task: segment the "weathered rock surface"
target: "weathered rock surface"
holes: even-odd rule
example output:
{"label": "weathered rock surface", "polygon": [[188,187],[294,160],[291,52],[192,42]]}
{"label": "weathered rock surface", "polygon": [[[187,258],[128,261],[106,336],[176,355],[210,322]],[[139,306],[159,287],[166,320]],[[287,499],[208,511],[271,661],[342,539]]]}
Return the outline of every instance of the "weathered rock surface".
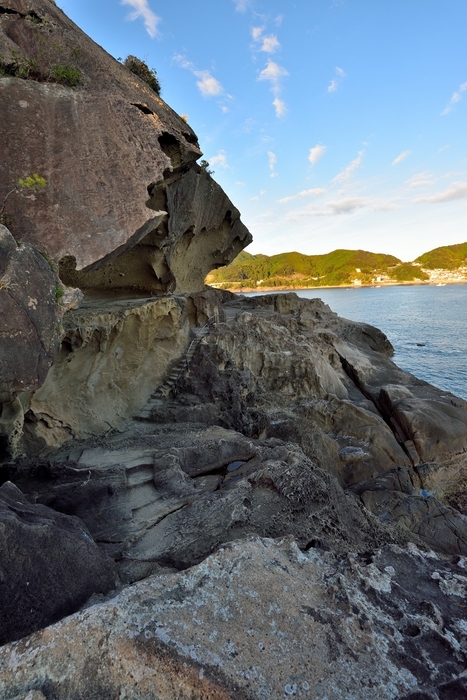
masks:
{"label": "weathered rock surface", "polygon": [[[132,584],[113,598],[0,650],[0,696],[6,700],[274,698],[447,700],[467,696],[466,666],[467,444],[467,403],[400,370],[391,360],[392,348],[386,336],[373,327],[340,318],[318,299],[304,300],[292,294],[245,298],[204,288],[205,273],[232,260],[251,238],[226,194],[196,162],[201,154],[195,134],[154,92],[80,32],[50,0],[3,0],[0,10],[0,52],[3,65],[13,60],[40,67],[22,77],[0,77],[0,109],[4,154],[0,164],[0,209],[10,219],[13,236],[0,226],[0,478],[13,481],[0,488],[0,643],[16,639],[77,610],[93,592],[106,593],[114,585]],[[58,60],[79,70],[80,81],[74,88],[51,83],[45,75]],[[27,188],[18,180],[36,172],[46,186]],[[56,283],[67,286],[62,308],[55,304]],[[63,315],[60,353],[55,327]]]}
{"label": "weathered rock surface", "polygon": [[293,534],[300,547],[320,546],[342,552],[351,549],[362,551],[390,542],[422,541],[405,530],[390,529],[365,510],[352,494],[345,493],[334,476],[314,465],[298,447],[275,439],[251,440],[236,432],[217,427],[196,430],[190,425],[179,424],[169,429],[156,429],[140,434],[110,436],[96,445],[66,446],[50,460],[27,460],[19,464],[10,477],[36,501],[62,512],[81,517],[97,543],[116,559],[121,578],[126,581],[134,581],[162,568],[183,569],[198,563],[225,542],[254,533],[270,537]]}
{"label": "weathered rock surface", "polygon": [[[81,282],[72,286],[113,289],[200,291],[207,271],[231,260],[251,239],[236,210],[219,186],[194,163],[201,154],[195,133],[152,90],[80,31],[51,0],[4,0],[0,17],[0,52],[7,64],[13,54],[24,63],[32,59],[46,72],[58,63],[78,69],[82,80],[75,87],[14,77],[0,77],[0,120],[2,124],[4,156],[0,165],[0,202],[23,176],[38,173],[48,184],[40,193],[18,192],[8,198],[8,213],[14,220],[15,236],[36,246],[58,262],[63,259],[62,279]],[[198,262],[189,276],[184,270],[178,281],[179,259],[190,246]],[[75,265],[78,270],[102,270],[87,277],[73,272]],[[112,267],[109,261],[126,256]],[[202,211],[209,195],[210,207]]]}
{"label": "weathered rock surface", "polygon": [[[193,420],[233,428],[251,437],[268,436],[298,443],[317,466],[335,475],[343,487],[352,488],[365,504],[385,522],[397,522],[422,538],[428,546],[445,553],[467,552],[467,522],[463,515],[436,500],[438,482],[442,499],[447,495],[441,486],[442,480],[430,479],[429,474],[440,472],[442,463],[455,464],[458,489],[465,488],[461,476],[466,474],[467,420],[466,402],[431,386],[398,368],[391,360],[392,349],[386,337],[375,328],[341,319],[319,300],[300,299],[294,294],[249,298],[231,298],[224,306],[225,322],[217,324],[198,346],[175,399],[164,402],[156,400],[141,415],[160,423]],[[398,398],[410,394],[414,403],[412,422],[401,423]],[[451,482],[450,502],[456,490]]]}
{"label": "weathered rock surface", "polygon": [[[0,75],[0,122],[2,126],[2,156],[0,160],[0,209],[20,247],[16,253],[8,246],[11,263],[1,287],[0,336],[7,344],[0,348],[0,403],[6,403],[5,420],[9,421],[10,405],[20,391],[41,386],[54,355],[50,326],[56,327],[65,309],[50,305],[55,293],[55,277],[38,258],[41,251],[58,271],[62,284],[103,299],[203,291],[206,272],[232,260],[252,239],[240,219],[240,215],[218,184],[195,161],[202,155],[194,131],[145,84],[83,34],[51,0],[5,0],[0,7],[0,62],[3,67],[20,66],[17,76]],[[13,271],[21,263],[33,272],[25,288],[27,309],[9,293],[15,283]],[[48,81],[56,66],[79,71],[80,82],[73,87]],[[25,186],[20,183],[33,174],[39,176],[41,186]],[[10,426],[5,438],[8,445],[16,440],[17,428]],[[18,356],[21,366],[13,359],[20,334],[23,340]],[[24,342],[42,342],[40,349]],[[69,429],[66,416],[60,429]]]}
{"label": "weathered rock surface", "polygon": [[183,353],[188,341],[189,325],[185,306],[187,300],[171,297],[105,301],[86,301],[77,309],[66,314],[63,321],[64,333],[61,350],[42,387],[31,396],[26,406],[24,448],[30,454],[46,448],[56,447],[73,437],[91,436],[119,427],[147,400],[156,386],[161,383],[171,363]]}
{"label": "weathered rock surface", "polygon": [[[4,0],[0,17],[0,52],[7,64],[13,51],[24,60],[32,59],[49,69],[58,62],[78,69],[81,75],[80,85],[73,88],[48,82],[5,77],[0,79],[1,103],[0,111],[5,150],[0,168],[1,198],[5,196],[21,177],[36,171],[47,180],[47,187],[31,199],[18,194],[8,199],[9,215],[14,217],[17,237],[45,250],[57,262],[66,256],[74,258],[78,269],[89,268],[134,246],[152,231],[160,245],[167,236],[160,217],[147,207],[148,189],[153,200],[151,209],[166,211],[171,218],[178,206],[183,208],[186,227],[181,230],[178,224],[169,224],[171,242],[164,240],[164,245],[172,255],[174,244],[190,230],[192,239],[204,228],[220,227],[225,217],[230,217],[231,226],[245,240],[247,231],[235,222],[239,212],[228,201],[220,187],[205,174],[192,173],[191,179],[208,181],[217,216],[202,217],[203,202],[194,203],[196,184],[183,188],[186,203],[174,203],[172,195],[167,212],[163,183],[167,177],[171,183],[190,168],[201,155],[196,137],[191,128],[147,86],[92,41],[50,0]],[[202,215],[193,219],[187,215],[192,203]],[[219,264],[229,259],[220,253],[223,244],[219,242]],[[234,248],[234,256],[246,245],[244,241]],[[121,175],[124,162],[125,177]]]}
{"label": "weathered rock surface", "polygon": [[80,608],[93,593],[106,593],[115,586],[114,562],[103,555],[82,523],[76,518],[64,515],[42,505],[30,503],[16,486],[8,482],[0,486],[0,644],[22,637],[58,620]]}
{"label": "weathered rock surface", "polygon": [[123,697],[133,700],[214,699],[254,700],[296,697],[324,700],[428,698],[436,700],[464,697],[467,691],[465,672],[467,632],[465,620],[467,581],[464,558],[453,564],[416,550],[390,546],[364,555],[335,553],[312,549],[303,554],[289,537],[281,541],[255,538],[228,544],[199,565],[183,573],[152,577],[124,590],[115,599],[93,606],[28,638],[0,649],[0,694],[7,700],[33,689],[57,700],[112,700]]}

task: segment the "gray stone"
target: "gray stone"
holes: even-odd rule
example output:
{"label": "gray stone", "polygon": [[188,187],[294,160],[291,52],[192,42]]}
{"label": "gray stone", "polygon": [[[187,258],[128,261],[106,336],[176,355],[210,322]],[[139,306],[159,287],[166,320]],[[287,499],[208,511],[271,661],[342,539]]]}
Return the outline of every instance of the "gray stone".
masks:
{"label": "gray stone", "polygon": [[123,696],[129,700],[207,700],[266,700],[289,697],[368,700],[369,696],[384,700],[396,700],[402,696],[448,698],[463,689],[466,654],[465,608],[467,579],[464,559],[453,565],[418,550],[392,546],[363,554],[338,554],[312,549],[303,554],[290,537],[279,541],[252,538],[226,545],[202,563],[183,573],[152,577],[126,589],[110,601],[93,606],[22,641],[0,648],[0,695],[7,700],[33,687],[58,700],[99,700]]}
{"label": "gray stone", "polygon": [[82,522],[76,518],[58,513],[42,505],[30,503],[16,486],[8,482],[0,486],[0,643],[4,643],[24,636],[58,620],[80,608],[94,592],[106,593],[115,586],[115,568],[113,562],[102,554]]}

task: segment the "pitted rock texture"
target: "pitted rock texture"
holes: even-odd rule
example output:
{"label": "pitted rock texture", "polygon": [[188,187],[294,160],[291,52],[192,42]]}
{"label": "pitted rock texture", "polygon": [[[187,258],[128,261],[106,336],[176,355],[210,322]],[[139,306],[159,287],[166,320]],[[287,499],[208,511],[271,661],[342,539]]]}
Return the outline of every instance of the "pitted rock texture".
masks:
{"label": "pitted rock texture", "polygon": [[423,542],[406,531],[390,528],[371,515],[353,495],[343,491],[334,476],[316,467],[297,446],[276,439],[252,440],[236,432],[217,427],[199,429],[180,423],[172,428],[147,431],[118,434],[80,445],[69,444],[46,460],[25,460],[15,465],[10,477],[34,501],[82,519],[96,542],[116,559],[121,580],[132,582],[159,570],[180,570],[198,563],[226,542],[252,533],[272,537],[293,534],[301,548],[319,546],[343,552],[349,549],[366,550],[389,542],[404,544],[408,541]]}
{"label": "pitted rock texture", "polygon": [[23,432],[24,412],[18,395],[26,391],[33,391],[42,384],[59,349],[59,322],[63,311],[56,305],[56,278],[49,264],[35,248],[28,244],[18,244],[5,226],[0,224],[0,462],[15,456],[18,452]]}
{"label": "pitted rock texture", "polygon": [[8,482],[0,486],[0,644],[20,638],[56,621],[80,608],[93,593],[105,593],[114,588],[116,582],[114,562],[101,552],[80,520],[57,512],[42,505],[30,503],[16,486]]}
{"label": "pitted rock texture", "polygon": [[303,554],[289,537],[280,541],[254,538],[228,544],[199,565],[183,573],[152,577],[128,588],[110,601],[95,605],[21,641],[0,648],[0,694],[7,700],[33,689],[57,700],[115,700],[122,697],[132,700],[267,700],[291,697],[337,700],[378,698],[382,700],[421,697],[445,700],[449,697],[462,697],[465,686],[466,641],[465,608],[467,579],[464,559],[450,564],[416,550],[391,546],[362,555],[330,553],[312,549]]}
{"label": "pitted rock texture", "polygon": [[[108,380],[108,397],[94,402],[96,391],[103,392],[102,383],[94,387],[95,372],[72,363],[65,379],[55,377],[69,360],[69,337],[65,337],[60,358],[35,406],[30,403],[31,393],[42,386],[63,334],[56,326],[64,312],[78,306],[83,294],[102,303],[95,316],[108,314],[108,302],[203,291],[205,275],[212,269],[228,263],[252,240],[237,210],[219,185],[195,161],[202,155],[194,131],[144,83],[105,52],[68,19],[52,0],[3,0],[0,12],[0,63],[7,68],[14,63],[41,68],[19,77],[0,74],[0,122],[2,126],[2,157],[0,161],[0,208],[2,221],[8,221],[14,239],[1,226],[0,293],[0,459],[60,443],[71,436],[87,434],[91,415],[94,422],[91,432],[101,432],[118,424],[149,397],[173,356],[167,357],[162,342],[162,359],[155,371],[150,362],[147,371],[155,375],[145,394],[139,374],[130,397],[108,378],[116,357],[95,361]],[[80,82],[73,87],[46,81],[56,63],[79,70]],[[73,369],[78,383],[86,381],[70,414],[66,409],[73,403],[68,382]],[[29,408],[27,438],[21,446],[24,416]],[[33,175],[38,176],[41,186],[23,184]],[[134,364],[141,362],[141,353],[136,351]],[[56,293],[61,305],[53,304]],[[18,399],[19,392],[29,393]]]}
{"label": "pitted rock texture", "polygon": [[40,253],[30,245],[17,243],[7,228],[0,224],[0,402],[25,390],[37,388],[44,380],[58,349],[58,323],[55,300],[56,291],[54,274],[48,263]]}

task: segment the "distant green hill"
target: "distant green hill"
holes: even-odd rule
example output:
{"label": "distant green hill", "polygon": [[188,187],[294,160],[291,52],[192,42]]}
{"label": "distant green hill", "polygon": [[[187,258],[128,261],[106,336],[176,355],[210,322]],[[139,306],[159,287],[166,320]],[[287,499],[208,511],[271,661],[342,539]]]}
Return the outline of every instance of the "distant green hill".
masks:
{"label": "distant green hill", "polygon": [[359,279],[363,285],[376,282],[380,276],[387,276],[405,280],[427,279],[419,267],[403,263],[397,258],[390,255],[373,253],[361,250],[348,250],[340,249],[327,254],[309,256],[296,252],[285,253],[272,256],[254,255],[243,252],[227,267],[218,269],[209,274],[206,283],[236,289],[244,287],[305,287],[334,286],[350,284]]}
{"label": "distant green hill", "polygon": [[463,266],[467,266],[467,243],[461,243],[461,244],[439,247],[420,256],[415,262],[420,263],[424,268],[431,269],[441,269],[452,270]]}

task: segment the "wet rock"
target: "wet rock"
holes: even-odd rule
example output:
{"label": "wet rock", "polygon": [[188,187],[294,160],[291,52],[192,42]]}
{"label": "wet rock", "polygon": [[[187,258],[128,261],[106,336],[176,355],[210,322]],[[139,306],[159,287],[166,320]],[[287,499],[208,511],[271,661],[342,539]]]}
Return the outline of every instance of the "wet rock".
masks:
{"label": "wet rock", "polygon": [[183,573],[152,577],[126,589],[111,601],[94,606],[24,640],[4,646],[0,651],[0,693],[7,700],[34,687],[59,700],[125,696],[128,700],[198,699],[215,698],[256,700],[289,697],[367,700],[369,696],[389,700],[404,697],[446,698],[463,689],[466,634],[464,616],[467,578],[463,561],[453,565],[413,548],[408,550],[392,546],[360,555],[327,553],[314,548],[303,554],[290,537],[279,541],[249,537],[246,541],[229,543],[199,565]]}
{"label": "wet rock", "polygon": [[8,482],[0,486],[0,603],[0,644],[17,639],[56,621],[80,608],[93,593],[107,593],[115,584],[114,564],[111,560],[103,556],[82,522],[75,518],[58,513],[42,505],[30,503],[16,486]]}

